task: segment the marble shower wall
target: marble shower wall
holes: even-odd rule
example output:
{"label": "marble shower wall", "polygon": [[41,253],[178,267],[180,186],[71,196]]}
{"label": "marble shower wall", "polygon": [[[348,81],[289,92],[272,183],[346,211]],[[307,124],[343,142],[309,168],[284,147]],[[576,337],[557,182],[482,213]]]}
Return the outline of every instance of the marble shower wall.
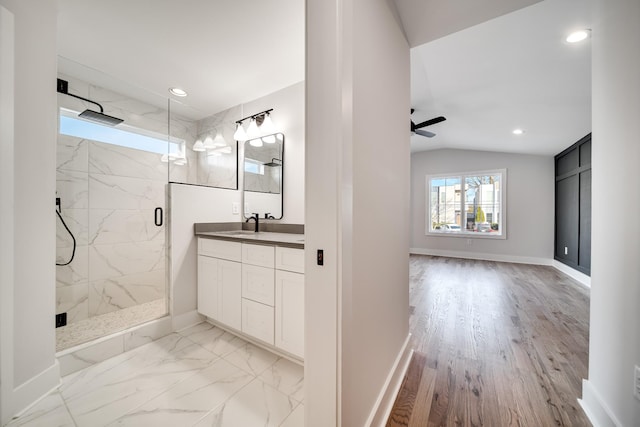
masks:
{"label": "marble shower wall", "polygon": [[[168,217],[165,192],[170,168],[175,175],[182,174],[186,180],[191,172],[188,166],[170,165],[162,162],[160,154],[59,134],[57,145],[57,196],[61,201],[61,214],[77,241],[76,255],[69,266],[57,266],[57,304],[56,313],[67,312],[67,322],[72,323],[91,317],[166,297],[166,248],[165,227]],[[167,134],[167,111],[67,76],[60,77],[69,81],[70,92],[96,101],[103,105],[106,114],[123,118],[126,124],[162,134]],[[57,223],[57,263],[68,261],[72,251],[72,240],[59,219]],[[172,135],[188,142],[195,140],[196,126],[193,121],[172,117],[171,127]],[[59,106],[78,111],[96,107],[82,101],[63,95],[58,95]],[[164,211],[164,225],[156,226],[154,222],[155,207],[162,207]],[[192,164],[196,164],[194,155]]]}

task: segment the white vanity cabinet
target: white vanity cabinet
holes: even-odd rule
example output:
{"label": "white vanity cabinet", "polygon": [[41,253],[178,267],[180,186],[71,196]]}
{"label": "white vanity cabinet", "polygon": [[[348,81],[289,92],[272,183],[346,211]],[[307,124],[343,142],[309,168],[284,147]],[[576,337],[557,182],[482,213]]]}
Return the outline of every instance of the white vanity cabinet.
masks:
{"label": "white vanity cabinet", "polygon": [[229,326],[242,335],[259,340],[263,343],[302,359],[304,351],[304,250],[274,245],[256,244],[198,237],[198,312],[225,326]]}
{"label": "white vanity cabinet", "polygon": [[198,261],[197,265],[198,283],[197,301],[198,312],[225,325],[235,329],[241,330],[241,284],[242,280],[241,243],[210,239],[200,239],[198,241]]}

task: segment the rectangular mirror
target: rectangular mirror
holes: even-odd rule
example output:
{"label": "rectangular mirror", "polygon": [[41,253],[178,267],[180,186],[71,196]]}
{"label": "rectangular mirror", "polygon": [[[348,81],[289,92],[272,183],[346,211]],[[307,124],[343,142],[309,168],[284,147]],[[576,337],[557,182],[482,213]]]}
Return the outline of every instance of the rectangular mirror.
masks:
{"label": "rectangular mirror", "polygon": [[283,215],[283,199],[282,195],[283,189],[284,145],[284,134],[278,133],[245,141],[244,146],[243,166],[244,176],[243,194],[244,216],[248,218],[257,213],[261,219],[281,219]]}

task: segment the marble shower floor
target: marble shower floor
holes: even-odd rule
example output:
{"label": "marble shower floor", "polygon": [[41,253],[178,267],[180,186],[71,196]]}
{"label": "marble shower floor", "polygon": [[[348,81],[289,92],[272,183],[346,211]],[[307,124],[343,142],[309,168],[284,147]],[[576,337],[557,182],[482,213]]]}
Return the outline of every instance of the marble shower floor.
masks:
{"label": "marble shower floor", "polygon": [[14,420],[6,426],[64,426],[87,427],[114,426],[186,426],[246,427],[259,426],[304,427],[303,367],[271,353],[207,323],[202,323],[183,331],[170,335],[64,377],[58,390],[50,394],[22,416]]}
{"label": "marble shower floor", "polygon": [[167,313],[166,303],[164,298],[156,300],[101,315],[88,318],[56,329],[56,351],[58,352],[123,330],[161,317]]}

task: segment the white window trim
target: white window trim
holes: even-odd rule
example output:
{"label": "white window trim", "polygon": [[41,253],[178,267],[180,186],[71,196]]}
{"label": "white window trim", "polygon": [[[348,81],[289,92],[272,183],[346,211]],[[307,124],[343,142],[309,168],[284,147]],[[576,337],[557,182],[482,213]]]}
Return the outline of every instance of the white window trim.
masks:
{"label": "white window trim", "polygon": [[[480,239],[503,240],[507,239],[507,208],[506,204],[507,184],[507,169],[494,169],[490,170],[443,173],[426,175],[425,184],[425,235],[432,237],[449,237],[470,239],[473,238]],[[436,231],[431,230],[431,199],[430,195],[431,189],[430,182],[432,178],[454,177],[459,176],[462,180],[461,200],[460,205],[461,212],[464,212],[464,177],[476,175],[489,175],[491,174],[501,174],[500,195],[501,229],[499,234],[472,232],[466,231],[463,227],[460,232]]]}

